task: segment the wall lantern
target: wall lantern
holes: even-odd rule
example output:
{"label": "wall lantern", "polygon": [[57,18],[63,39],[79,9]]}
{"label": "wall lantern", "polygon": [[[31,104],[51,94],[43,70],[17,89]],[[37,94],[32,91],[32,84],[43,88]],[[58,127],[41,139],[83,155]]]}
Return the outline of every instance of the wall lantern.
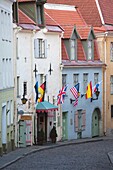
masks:
{"label": "wall lantern", "polygon": [[25,97],[25,94],[23,94],[23,98],[21,99],[22,103],[22,104],[26,104],[27,100]]}
{"label": "wall lantern", "polygon": [[98,100],[98,99],[100,92],[97,87],[95,94],[96,96],[96,98],[91,98],[91,102],[94,100]]}
{"label": "wall lantern", "polygon": [[72,104],[75,100],[70,98],[70,104]]}

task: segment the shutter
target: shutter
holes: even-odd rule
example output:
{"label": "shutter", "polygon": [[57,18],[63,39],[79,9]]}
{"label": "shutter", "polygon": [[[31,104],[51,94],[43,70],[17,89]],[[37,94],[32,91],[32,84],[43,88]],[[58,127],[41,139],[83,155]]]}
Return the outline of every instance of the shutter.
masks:
{"label": "shutter", "polygon": [[82,110],[82,130],[85,130],[86,126],[86,111],[84,110]]}
{"label": "shutter", "polygon": [[39,58],[39,40],[38,39],[34,39],[34,56],[35,58]]}
{"label": "shutter", "polygon": [[74,120],[75,126],[75,132],[78,132],[78,111],[76,111],[75,114],[75,122]]}
{"label": "shutter", "polygon": [[44,57],[47,58],[47,40],[44,40]]}

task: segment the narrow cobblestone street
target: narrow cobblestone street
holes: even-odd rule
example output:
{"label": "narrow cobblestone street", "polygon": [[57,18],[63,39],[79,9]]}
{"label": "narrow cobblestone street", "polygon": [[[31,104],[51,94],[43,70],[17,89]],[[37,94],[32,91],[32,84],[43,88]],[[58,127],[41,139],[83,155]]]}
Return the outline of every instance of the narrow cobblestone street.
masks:
{"label": "narrow cobblestone street", "polygon": [[27,169],[32,170],[65,170],[63,169],[70,170],[113,170],[113,166],[110,161],[108,156],[108,152],[112,151],[113,147],[113,143],[112,140],[104,140],[102,141],[94,141],[96,142],[78,144],[78,145],[75,144],[64,146],[43,150],[38,151],[27,156],[21,159],[7,167],[5,167],[5,170],[23,170]]}

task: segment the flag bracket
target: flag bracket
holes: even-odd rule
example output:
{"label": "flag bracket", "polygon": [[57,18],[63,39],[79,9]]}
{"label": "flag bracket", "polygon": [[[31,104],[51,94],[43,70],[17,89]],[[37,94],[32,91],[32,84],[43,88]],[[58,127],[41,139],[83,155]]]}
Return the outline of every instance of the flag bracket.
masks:
{"label": "flag bracket", "polygon": [[91,98],[91,102],[94,100],[98,100],[98,99],[100,92],[97,87],[95,94],[96,96],[96,98],[91,97],[93,98]]}
{"label": "flag bracket", "polygon": [[72,104],[75,100],[70,98],[70,104]]}

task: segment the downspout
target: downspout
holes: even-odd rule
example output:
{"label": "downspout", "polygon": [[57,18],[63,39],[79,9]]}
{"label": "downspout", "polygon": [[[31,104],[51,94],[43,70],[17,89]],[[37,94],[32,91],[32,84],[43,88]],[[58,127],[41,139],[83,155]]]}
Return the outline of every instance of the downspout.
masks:
{"label": "downspout", "polygon": [[[104,76],[105,88],[104,87],[105,91],[104,95],[105,93],[104,98],[104,104],[105,102],[104,109],[104,134],[106,137],[106,114],[107,110],[106,105],[106,70],[105,68]],[[106,63],[107,59],[106,61],[107,55],[106,57],[107,53],[106,55],[107,50],[105,49],[107,49],[106,44],[107,46],[106,41],[106,40],[108,32],[106,32],[104,38],[105,42],[104,40],[105,44],[104,42],[104,51],[105,61],[105,65]]]}

